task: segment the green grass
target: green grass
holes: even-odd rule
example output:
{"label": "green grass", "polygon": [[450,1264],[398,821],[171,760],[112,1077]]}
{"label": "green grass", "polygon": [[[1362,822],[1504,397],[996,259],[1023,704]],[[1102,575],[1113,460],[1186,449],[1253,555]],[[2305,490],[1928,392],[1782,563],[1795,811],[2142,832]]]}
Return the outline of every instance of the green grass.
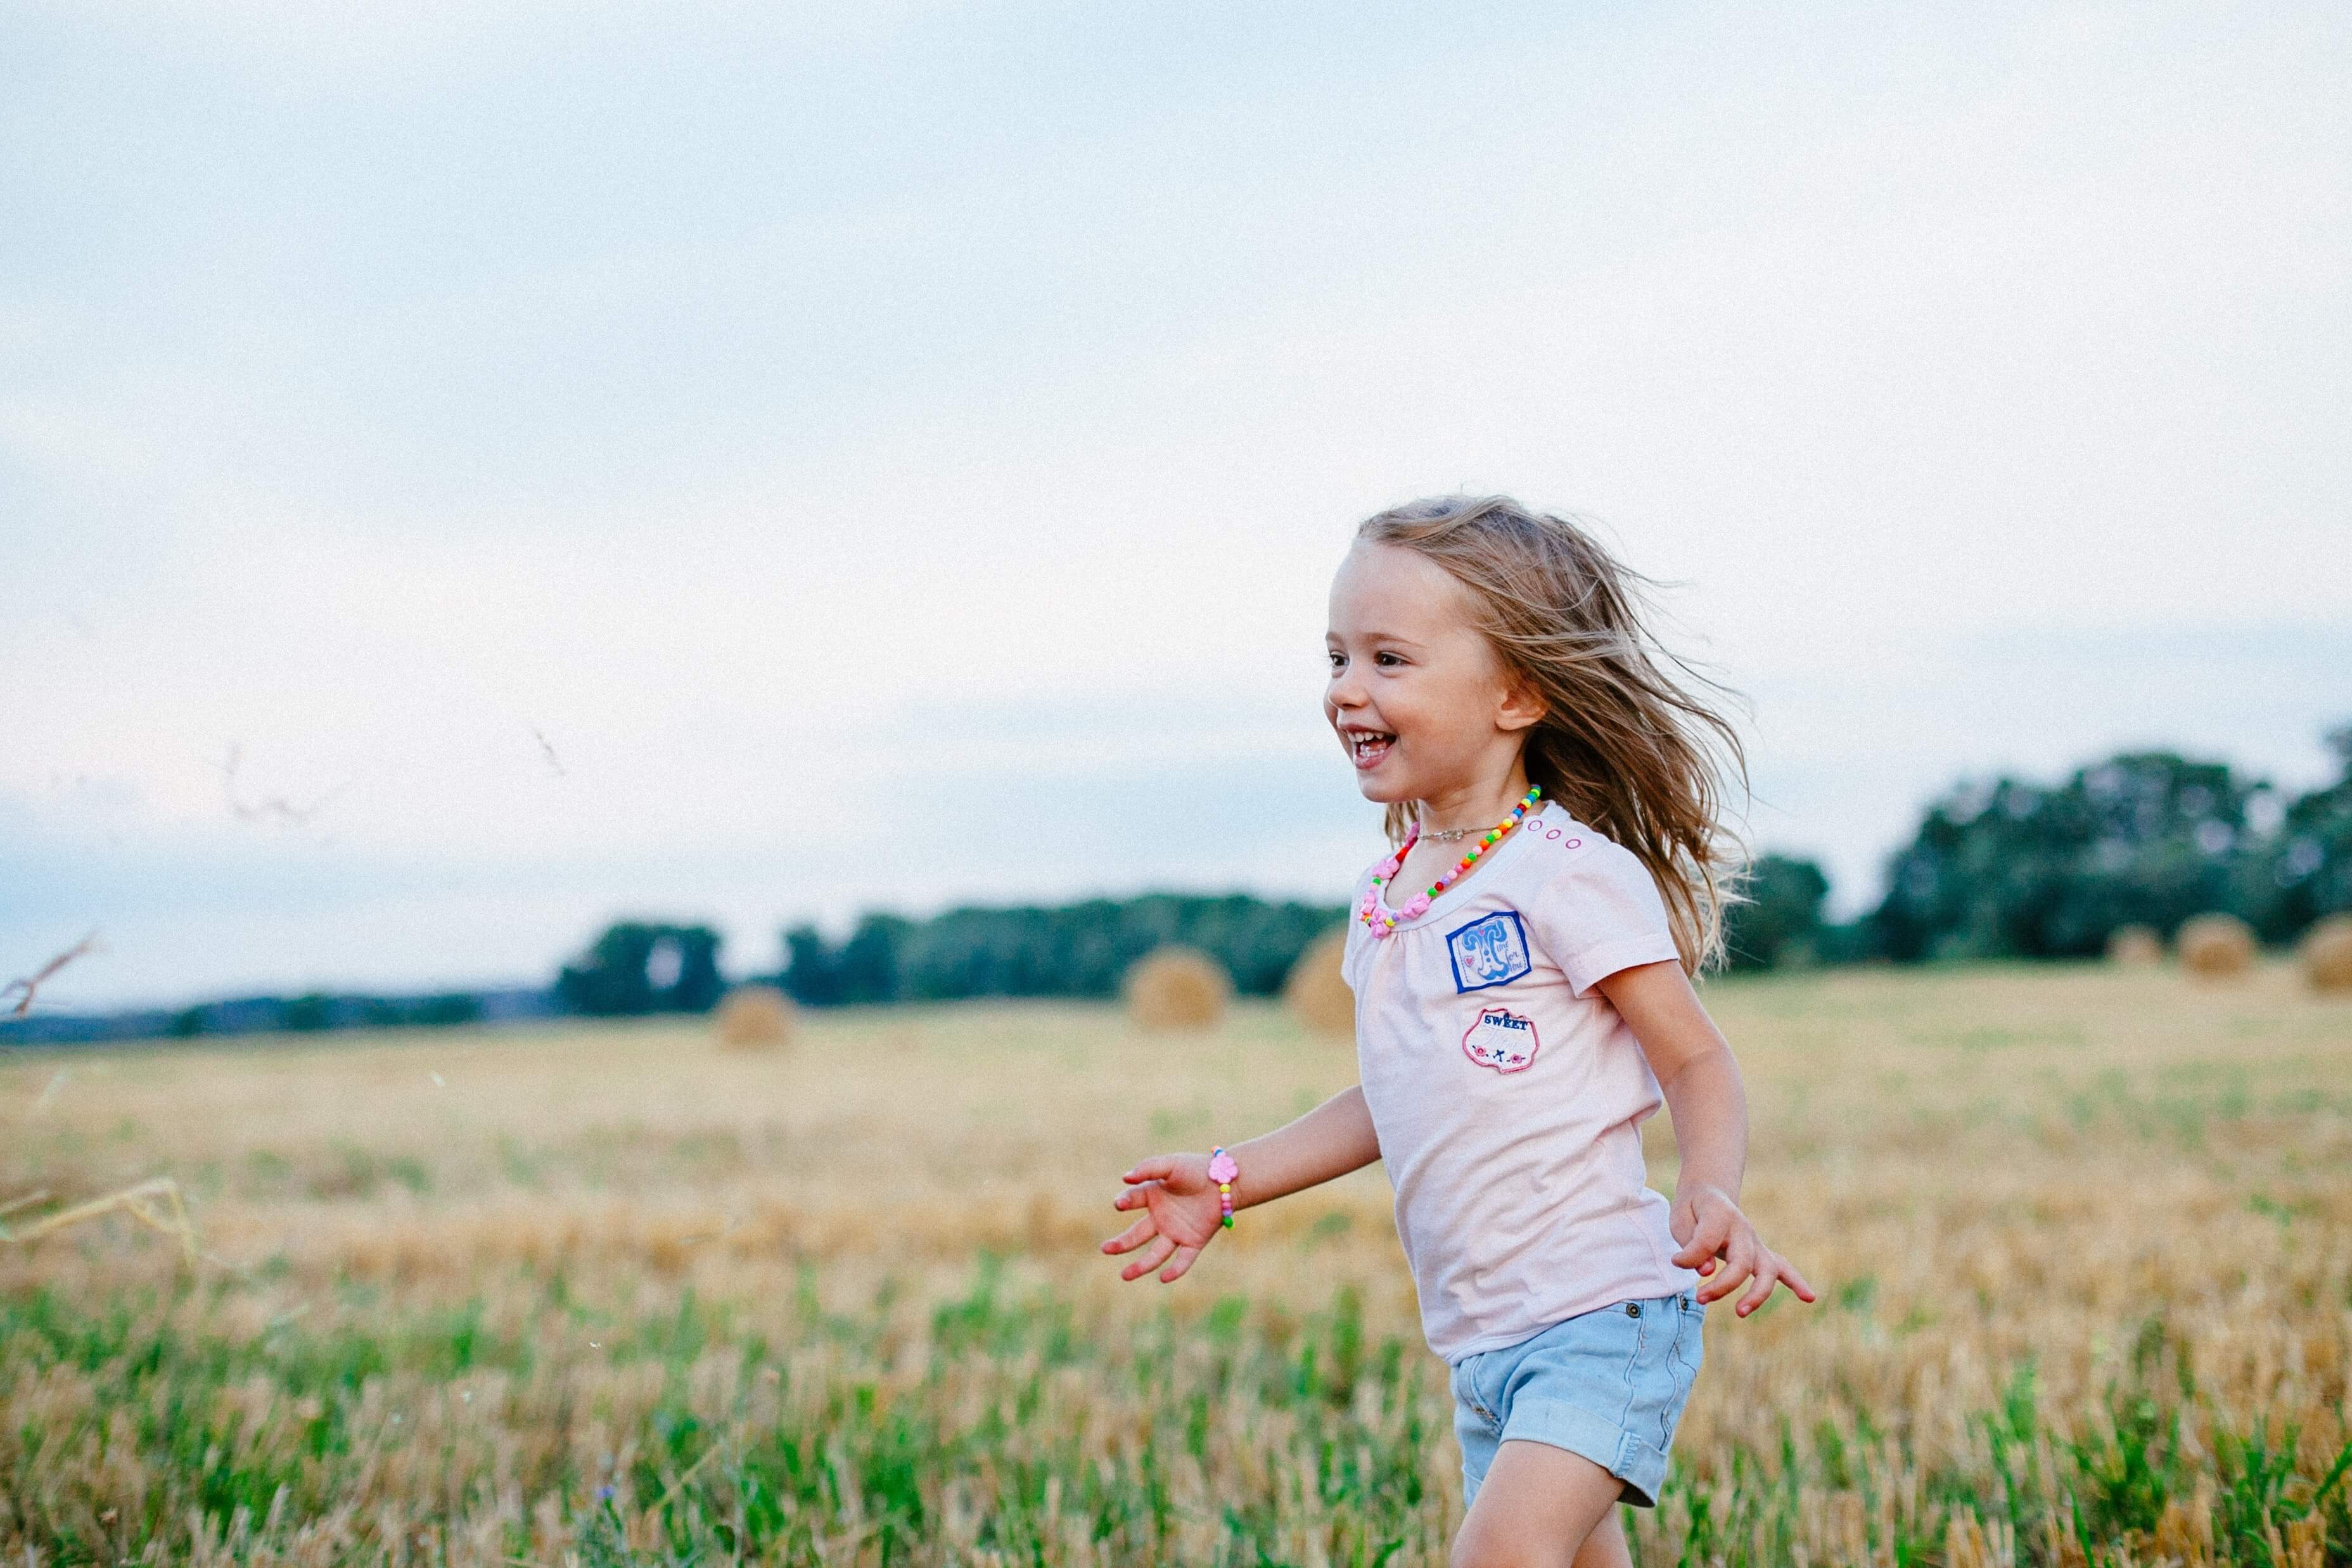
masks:
{"label": "green grass", "polygon": [[[745,1334],[731,1308],[685,1291],[667,1311],[633,1315],[577,1301],[561,1273],[534,1281],[536,1312],[551,1322],[599,1323],[604,1373],[654,1368],[660,1395],[616,1437],[626,1461],[606,1469],[573,1449],[518,1477],[530,1491],[560,1497],[583,1563],[819,1562],[829,1520],[862,1519],[882,1563],[908,1562],[933,1530],[942,1484],[984,1479],[992,1502],[976,1542],[1012,1560],[1046,1562],[1075,1517],[1088,1538],[1156,1555],[1172,1547],[1180,1507],[1169,1480],[1178,1462],[1213,1463],[1218,1415],[1237,1406],[1288,1417],[1295,1464],[1260,1485],[1222,1488],[1217,1563],[1285,1563],[1286,1521],[1313,1511],[1329,1519],[1333,1562],[1381,1564],[1419,1536],[1431,1465],[1454,1461],[1445,1410],[1415,1375],[1419,1344],[1367,1336],[1355,1291],[1342,1288],[1304,1318],[1228,1294],[1191,1327],[1162,1312],[1113,1343],[1087,1338],[1073,1303],[1047,1291],[1011,1291],[997,1259],[983,1256],[961,1293],[933,1305],[919,1364],[892,1366],[884,1355],[898,1287],[888,1282],[864,1312],[815,1311],[812,1281],[789,1344]],[[364,1320],[314,1327],[298,1320],[246,1340],[171,1327],[187,1295],[122,1297],[96,1312],[40,1289],[0,1303],[0,1362],[10,1383],[68,1368],[88,1379],[92,1400],[76,1422],[16,1430],[0,1447],[21,1527],[51,1563],[99,1562],[152,1541],[184,1547],[192,1511],[226,1535],[236,1521],[316,1517],[407,1441],[381,1394],[498,1375],[509,1390],[532,1381],[543,1335],[493,1331],[482,1304],[415,1311],[363,1301]],[[1661,1505],[1688,1521],[1675,1563],[1773,1568],[1790,1561],[1808,1488],[1861,1492],[1874,1560],[1911,1565],[1943,1562],[1941,1526],[1883,1531],[1874,1500],[1913,1469],[1934,1508],[2012,1524],[2021,1543],[2063,1535],[2102,1562],[2210,1477],[2222,1561],[2266,1562],[2270,1531],[2317,1512],[2328,1521],[2328,1564],[2352,1563],[2351,1445],[2314,1479],[2297,1479],[2296,1432],[2223,1424],[2152,1319],[2089,1422],[2063,1432],[2046,1423],[2031,1359],[2017,1366],[2000,1406],[1969,1417],[1992,1459],[1989,1469],[1935,1467],[1865,1416],[1783,1430],[1777,1451],[1736,1451],[1727,1476],[1696,1486],[1677,1466]],[[155,1476],[144,1513],[102,1541],[85,1533],[65,1499],[73,1468],[56,1458],[106,1432]],[[1050,1415],[1058,1369],[1124,1392],[1147,1416],[1137,1441],[1105,1453],[1081,1423]],[[782,1415],[756,1419],[750,1391],[807,1344],[840,1353],[815,1387],[776,1386]],[[741,1363],[733,1407],[698,1412],[688,1389],[713,1353]],[[271,1396],[258,1422],[221,1396],[258,1386]],[[1853,1281],[1840,1305],[1867,1311],[1868,1281]],[[525,1557],[532,1542],[518,1530],[507,1550]]]}

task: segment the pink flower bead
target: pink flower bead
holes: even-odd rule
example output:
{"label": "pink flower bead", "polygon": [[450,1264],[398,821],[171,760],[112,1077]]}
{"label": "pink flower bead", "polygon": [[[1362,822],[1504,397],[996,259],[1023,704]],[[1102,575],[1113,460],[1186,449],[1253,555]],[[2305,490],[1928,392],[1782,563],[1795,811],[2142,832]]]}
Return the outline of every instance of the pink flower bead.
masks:
{"label": "pink flower bead", "polygon": [[1208,1175],[1212,1180],[1221,1183],[1230,1182],[1237,1176],[1237,1166],[1231,1155],[1221,1150],[1212,1158],[1208,1169]]}

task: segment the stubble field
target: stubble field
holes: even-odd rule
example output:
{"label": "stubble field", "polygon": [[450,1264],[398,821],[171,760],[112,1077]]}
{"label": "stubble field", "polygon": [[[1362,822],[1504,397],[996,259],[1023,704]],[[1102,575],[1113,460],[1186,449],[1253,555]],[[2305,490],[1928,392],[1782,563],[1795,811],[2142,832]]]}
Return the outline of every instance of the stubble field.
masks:
{"label": "stubble field", "polygon": [[[0,1254],[0,1561],[17,1562],[1441,1564],[1462,1507],[1444,1368],[1423,1345],[1380,1167],[1244,1215],[1177,1286],[1123,1282],[1102,1254],[1118,1171],[1145,1153],[1240,1140],[1352,1082],[1352,1051],[1249,1005],[1212,1035],[1137,1035],[1108,1007],[1003,1005],[831,1014],[774,1054],[721,1053],[698,1023],[367,1037],[211,1048],[0,1055],[0,1202],[39,1188],[69,1201],[162,1175],[185,1188],[205,1257],[190,1275],[171,1241],[112,1219]],[[1661,1509],[1627,1511],[1642,1563],[2352,1563],[2352,1003],[2310,997],[2284,967],[2208,987],[2171,971],[2074,967],[1783,977],[1706,988],[1747,1071],[1756,1134],[1747,1207],[1823,1292],[1812,1308],[1782,1297],[1746,1323],[1717,1308]],[[1654,1183],[1671,1191],[1675,1148],[1663,1115],[1649,1128]]]}

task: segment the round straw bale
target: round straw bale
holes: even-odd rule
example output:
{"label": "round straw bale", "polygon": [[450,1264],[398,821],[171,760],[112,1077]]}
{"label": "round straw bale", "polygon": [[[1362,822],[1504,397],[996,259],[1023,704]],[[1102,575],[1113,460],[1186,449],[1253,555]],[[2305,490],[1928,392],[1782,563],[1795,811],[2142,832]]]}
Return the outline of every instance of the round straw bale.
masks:
{"label": "round straw bale", "polygon": [[1228,974],[1214,959],[1194,948],[1165,945],[1138,962],[1126,973],[1124,988],[1129,1018],[1144,1030],[1199,1029],[1212,1027],[1221,1019],[1233,987]]}
{"label": "round straw bale", "polygon": [[713,1013],[713,1030],[719,1046],[734,1050],[758,1050],[780,1047],[789,1043],[795,1027],[795,1009],[790,999],[779,988],[765,985],[745,985],[735,988],[724,997]]}
{"label": "round straw bale", "polygon": [[1285,1001],[1294,1016],[1310,1031],[1335,1036],[1352,1035],[1355,1017],[1354,995],[1342,977],[1341,967],[1346,938],[1344,928],[1329,932],[1307,946],[1289,971],[1285,987]]}
{"label": "round straw bale", "polygon": [[2107,941],[2105,950],[2108,962],[2121,967],[2144,967],[2158,964],[2164,956],[2164,943],[2156,930],[2145,925],[2126,925],[2114,929]]}
{"label": "round straw bale", "polygon": [[2321,920],[2307,932],[2298,946],[2305,977],[2314,988],[2323,992],[2352,992],[2352,914],[2341,914]]}
{"label": "round straw bale", "polygon": [[2231,915],[2210,912],[2185,921],[2177,933],[2175,945],[2181,965],[2189,973],[2206,978],[2228,978],[2244,975],[2253,967],[2257,950],[2253,934],[2245,922]]}

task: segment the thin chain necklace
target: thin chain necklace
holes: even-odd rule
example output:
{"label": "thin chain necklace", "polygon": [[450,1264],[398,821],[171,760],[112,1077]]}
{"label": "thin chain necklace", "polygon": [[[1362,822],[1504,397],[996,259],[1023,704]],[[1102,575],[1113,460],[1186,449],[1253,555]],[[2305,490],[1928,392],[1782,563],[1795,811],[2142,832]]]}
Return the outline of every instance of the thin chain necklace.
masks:
{"label": "thin chain necklace", "polygon": [[[1480,831],[1478,829],[1469,827],[1436,830],[1428,829],[1424,826],[1420,832],[1421,837],[1435,842],[1451,842]],[[1538,789],[1534,792],[1539,796]]]}
{"label": "thin chain necklace", "polygon": [[[1404,860],[1423,833],[1418,821],[1402,845],[1373,873],[1358,915],[1376,937],[1388,937],[1401,921],[1412,920],[1426,911],[1433,900],[1466,871],[1487,850],[1517,825],[1541,795],[1540,785],[1532,785],[1505,821],[1485,832],[1476,844],[1425,892],[1414,897],[1401,910],[1387,909],[1382,895],[1383,885],[1401,870]],[[1455,837],[1470,830],[1449,831]],[[1444,832],[1433,832],[1428,836],[1439,840]]]}

